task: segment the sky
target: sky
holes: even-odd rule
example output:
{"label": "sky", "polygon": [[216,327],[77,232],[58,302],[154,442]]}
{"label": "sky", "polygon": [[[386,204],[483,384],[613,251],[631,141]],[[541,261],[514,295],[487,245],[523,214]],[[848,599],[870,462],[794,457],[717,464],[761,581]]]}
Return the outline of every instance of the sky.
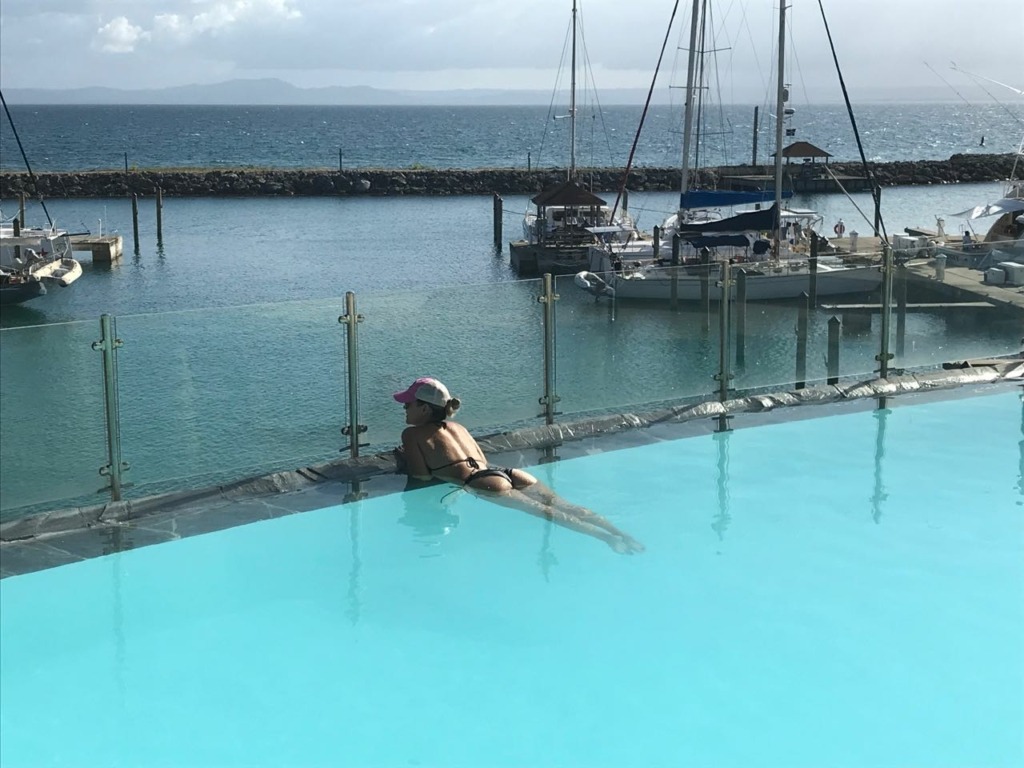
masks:
{"label": "sky", "polygon": [[[401,90],[504,89],[551,90],[559,70],[571,14],[572,0],[0,0],[0,88],[73,88],[101,86],[134,90],[259,78],[278,78],[299,87],[359,85]],[[950,98],[981,99],[986,88],[999,100],[1021,98],[977,78],[985,77],[1024,89],[1024,0],[822,0],[847,85],[854,99],[893,89],[938,88]],[[648,88],[672,12],[673,0],[578,0],[591,81],[596,88]],[[723,99],[738,103],[762,99],[775,40],[776,0],[715,0],[718,56],[728,61],[730,76]],[[840,100],[818,0],[790,0],[787,79],[810,100]],[[674,60],[681,67],[690,2],[681,0],[658,83],[667,89]]]}

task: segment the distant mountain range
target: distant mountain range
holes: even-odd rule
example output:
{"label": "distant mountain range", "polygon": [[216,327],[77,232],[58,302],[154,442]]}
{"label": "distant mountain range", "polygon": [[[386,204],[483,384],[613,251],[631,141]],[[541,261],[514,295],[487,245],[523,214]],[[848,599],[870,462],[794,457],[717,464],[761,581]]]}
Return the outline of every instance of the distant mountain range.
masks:
{"label": "distant mountain range", "polygon": [[[230,80],[216,84],[133,90],[99,87],[63,89],[11,88],[5,90],[5,99],[12,104],[65,105],[339,105],[477,106],[546,105],[552,101],[551,92],[531,90],[476,89],[427,91],[413,90],[387,90],[364,86],[337,86],[318,88],[301,88],[277,79]],[[945,102],[951,100],[947,88],[877,90],[870,100],[874,102],[904,101],[913,102]],[[600,100],[607,105],[626,105],[643,104],[647,94],[647,89],[601,89]],[[670,97],[667,87],[654,93],[653,103],[667,103]],[[819,103],[835,102],[830,98]],[[565,93],[560,100],[568,99]]]}

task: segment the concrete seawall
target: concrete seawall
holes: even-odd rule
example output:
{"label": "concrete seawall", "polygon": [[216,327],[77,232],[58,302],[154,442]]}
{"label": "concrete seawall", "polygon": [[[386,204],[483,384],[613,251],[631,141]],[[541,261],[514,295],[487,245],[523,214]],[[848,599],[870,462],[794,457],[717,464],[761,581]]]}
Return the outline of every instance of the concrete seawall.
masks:
{"label": "concrete seawall", "polygon": [[[117,197],[133,193],[150,196],[159,188],[167,195],[186,197],[326,196],[389,196],[410,195],[433,196],[497,194],[507,195],[532,194],[564,179],[565,169],[526,170],[522,169],[357,169],[343,172],[329,169],[244,169],[212,169],[55,172],[37,173],[35,189],[27,173],[0,173],[0,198],[13,199],[22,194],[52,198],[98,198]],[[991,182],[1008,178],[1013,170],[1013,154],[955,155],[945,161],[907,161],[872,164],[872,170],[881,186],[927,185],[966,182]],[[633,191],[671,191],[679,188],[680,172],[675,168],[643,168],[632,170],[626,187]],[[598,190],[616,190],[621,182],[621,169],[599,168],[581,170],[587,185]],[[764,173],[767,169],[745,166],[713,169],[701,172],[703,184],[712,184],[717,176]],[[829,163],[828,167],[838,175],[863,176],[863,169],[858,162]]]}

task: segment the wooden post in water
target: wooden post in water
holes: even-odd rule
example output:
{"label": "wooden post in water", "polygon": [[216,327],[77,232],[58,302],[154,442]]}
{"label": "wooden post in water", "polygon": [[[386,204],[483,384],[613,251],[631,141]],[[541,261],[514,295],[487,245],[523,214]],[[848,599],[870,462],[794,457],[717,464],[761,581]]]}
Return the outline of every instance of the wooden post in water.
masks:
{"label": "wooden post in water", "polygon": [[896,351],[897,356],[902,358],[905,352],[906,317],[907,309],[907,273],[906,266],[901,264],[895,268],[895,291],[897,299]]}
{"label": "wooden post in water", "polygon": [[839,349],[841,322],[836,316],[832,316],[828,321],[827,365],[827,384],[832,385],[838,384],[839,379]]}
{"label": "wooden post in water", "polygon": [[26,197],[23,191],[22,193],[19,194],[19,212],[18,217],[20,225],[23,227],[25,226],[26,216]]}
{"label": "wooden post in water", "polygon": [[502,250],[502,231],[503,201],[500,195],[496,191],[493,195],[493,226],[494,248],[499,254]]}
{"label": "wooden post in water", "polygon": [[807,338],[808,331],[809,295],[805,292],[800,295],[801,303],[799,309],[797,331],[796,360],[796,389],[802,389],[806,387]]}
{"label": "wooden post in water", "polygon": [[705,263],[700,265],[700,297],[702,320],[702,330],[705,334],[709,332],[710,328],[709,324],[710,306],[710,265]]}
{"label": "wooden post in water", "polygon": [[344,170],[343,165],[343,151],[339,146],[338,153],[339,169],[339,173],[343,173]]}
{"label": "wooden post in water", "polygon": [[622,209],[623,215],[627,214],[628,212],[629,194],[628,189],[623,189],[622,198]]}
{"label": "wooden post in water", "polygon": [[758,135],[759,119],[759,107],[755,106],[754,110],[753,127],[752,158],[751,165],[756,166],[757,164]]}
{"label": "wooden post in water", "polygon": [[745,269],[740,269],[737,274],[736,283],[736,360],[737,366],[745,365],[745,337],[746,315],[747,285],[747,274]]}
{"label": "wooden post in water", "polygon": [[138,215],[138,197],[137,193],[132,193],[132,211],[133,233],[134,251],[137,256],[140,251],[140,249]]}
{"label": "wooden post in water", "polygon": [[656,262],[660,258],[660,245],[661,229],[658,225],[654,226],[652,235],[653,237],[653,257]]}
{"label": "wooden post in water", "polygon": [[156,218],[157,240],[157,245],[162,245],[162,209],[163,205],[162,188],[157,187],[156,194]]}
{"label": "wooden post in water", "polygon": [[810,305],[813,309],[817,304],[817,284],[818,270],[819,240],[818,235],[812,229],[810,238],[809,277],[809,293]]}
{"label": "wooden post in water", "polygon": [[[12,223],[13,231],[13,236],[16,238],[20,237],[21,233],[22,221],[17,218],[15,218]],[[21,259],[21,245],[14,245],[14,256],[15,260],[20,261]]]}
{"label": "wooden post in water", "polygon": [[881,186],[875,188],[876,205],[875,206],[874,231],[874,236],[879,238],[880,228],[881,202]]}
{"label": "wooden post in water", "polygon": [[532,170],[532,155],[529,151],[528,154],[527,161],[527,170],[529,174]]}
{"label": "wooden post in water", "polygon": [[680,261],[680,237],[678,233],[674,233],[672,239],[671,264],[671,271],[672,269],[670,288],[670,307],[675,310],[678,306],[678,269]]}

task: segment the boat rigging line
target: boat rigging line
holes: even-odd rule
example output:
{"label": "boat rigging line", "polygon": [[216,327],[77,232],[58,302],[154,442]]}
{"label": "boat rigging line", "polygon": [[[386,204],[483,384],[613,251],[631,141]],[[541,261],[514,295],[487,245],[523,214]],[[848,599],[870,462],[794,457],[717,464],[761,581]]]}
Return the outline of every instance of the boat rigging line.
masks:
{"label": "boat rigging line", "polygon": [[[976,84],[1018,125],[1024,126],[1024,121],[1004,104],[993,94],[980,83]],[[1003,83],[970,73],[958,67],[955,62],[951,62],[951,68],[977,81],[979,79],[988,81],[1009,89],[1020,95],[1024,95],[1024,91]],[[976,106],[961,93],[947,80],[927,62],[923,63],[966,104],[972,108]]]}
{"label": "boat rigging line", "polygon": [[612,209],[611,218],[614,219],[628,180],[644,121],[648,112],[657,78],[678,8],[679,0],[675,0],[670,18],[658,59],[638,125],[630,151],[615,202]]}
{"label": "boat rigging line", "polygon": [[847,87],[840,67],[832,35],[823,6],[822,0],[818,0],[818,4],[842,91],[845,103],[850,120],[864,172],[871,184],[871,192],[875,207],[875,216],[883,242],[889,243],[882,216],[880,203],[881,190],[876,177],[866,159],[862,141],[857,127],[850,100]]}
{"label": "boat rigging line", "polygon": [[53,221],[47,209],[41,194],[38,191],[39,187],[35,176],[32,170],[9,109],[0,89],[0,100],[18,146],[34,190],[35,190],[50,227],[53,228]]}

